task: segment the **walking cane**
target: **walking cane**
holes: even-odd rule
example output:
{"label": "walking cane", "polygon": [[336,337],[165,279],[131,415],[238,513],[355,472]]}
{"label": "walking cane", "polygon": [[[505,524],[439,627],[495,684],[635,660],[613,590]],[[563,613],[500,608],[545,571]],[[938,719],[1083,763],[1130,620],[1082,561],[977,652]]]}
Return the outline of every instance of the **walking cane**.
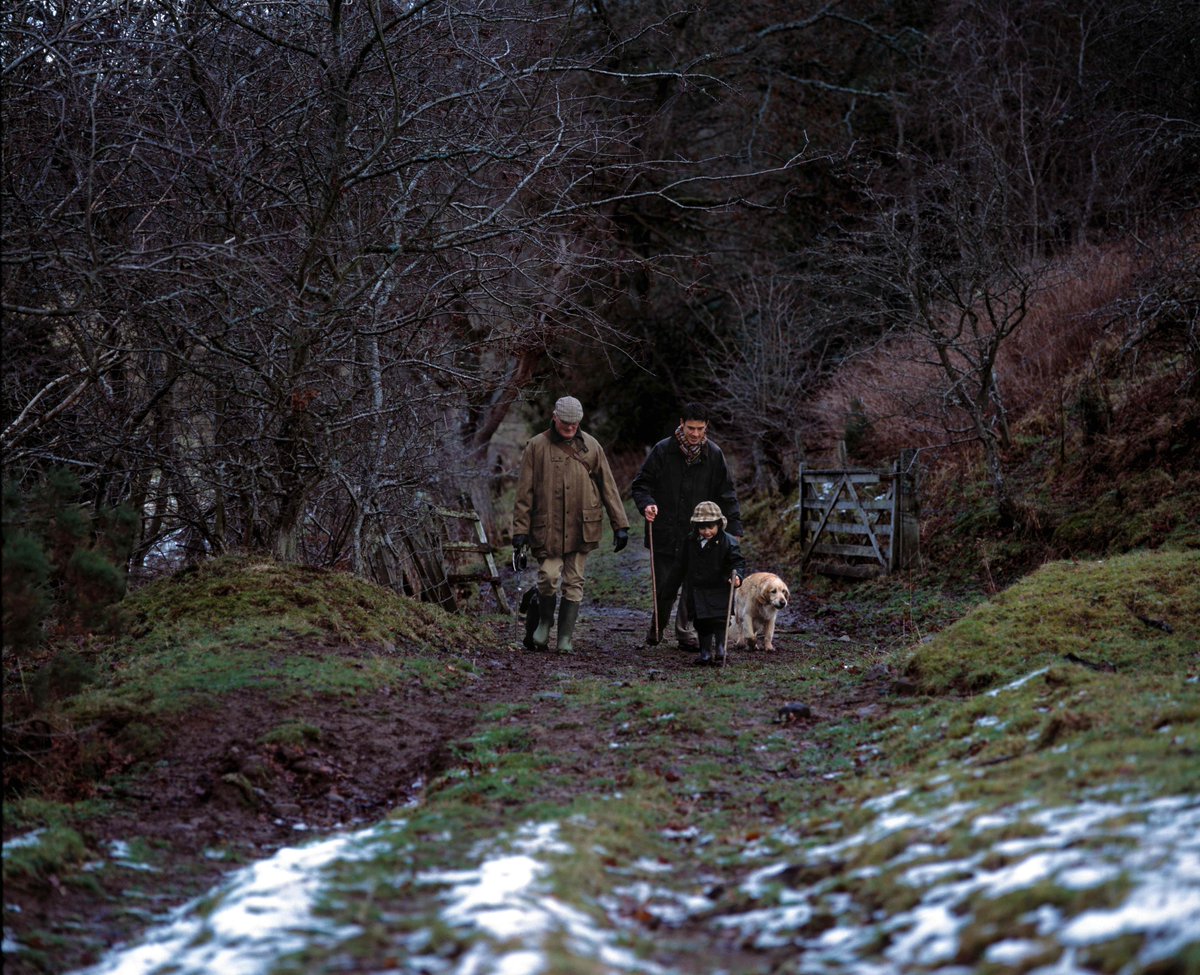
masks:
{"label": "walking cane", "polygon": [[658,621],[657,588],[656,583],[654,553],[653,528],[653,521],[647,521],[648,531],[649,547],[651,559],[651,567],[652,601],[653,605],[652,612],[652,623],[656,639],[661,639],[661,634],[659,630]]}
{"label": "walking cane", "polygon": [[729,653],[728,647],[729,624],[733,603],[735,586],[733,581],[737,574],[733,574],[730,579],[730,589],[726,617],[726,622],[721,663],[722,670],[724,667]]}

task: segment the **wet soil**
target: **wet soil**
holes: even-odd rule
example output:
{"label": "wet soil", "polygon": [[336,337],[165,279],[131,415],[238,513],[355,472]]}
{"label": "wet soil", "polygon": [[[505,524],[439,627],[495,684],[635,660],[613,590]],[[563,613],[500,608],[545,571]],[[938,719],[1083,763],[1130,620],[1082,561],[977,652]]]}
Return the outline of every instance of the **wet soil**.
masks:
{"label": "wet soil", "polygon": [[[618,683],[668,679],[672,672],[696,666],[696,657],[669,640],[656,648],[644,645],[648,613],[588,603],[581,613],[574,654],[530,653],[520,647],[523,625],[518,619],[496,624],[495,645],[472,661],[475,671],[465,684],[445,692],[419,686],[391,687],[350,698],[281,701],[247,691],[234,697],[218,712],[198,712],[182,719],[167,754],[132,786],[101,786],[99,797],[109,801],[110,813],[89,821],[83,835],[89,850],[104,857],[115,842],[139,841],[154,870],[106,869],[89,875],[89,883],[12,884],[4,891],[6,926],[31,953],[5,954],[5,973],[67,972],[95,962],[112,946],[127,942],[156,917],[212,887],[230,869],[303,841],[308,835],[368,824],[418,796],[425,782],[449,765],[449,744],[468,736],[480,717],[499,704],[539,701],[552,710],[555,686],[565,678],[602,676]],[[585,721],[569,725],[535,722],[534,734],[553,734],[555,752],[572,756],[594,776],[621,780],[621,755],[601,742]],[[881,707],[888,675],[881,673],[834,693],[839,697],[808,700],[812,719]],[[780,616],[777,642],[784,646],[827,633],[830,623],[815,620],[816,607],[801,596]],[[306,722],[321,734],[302,745],[262,745],[262,736],[285,721]],[[728,679],[740,668],[777,667],[784,651],[730,654]],[[376,647],[317,644],[295,648],[302,653],[371,654]],[[781,699],[745,716],[747,724],[774,721]],[[714,681],[727,673],[710,667]]]}

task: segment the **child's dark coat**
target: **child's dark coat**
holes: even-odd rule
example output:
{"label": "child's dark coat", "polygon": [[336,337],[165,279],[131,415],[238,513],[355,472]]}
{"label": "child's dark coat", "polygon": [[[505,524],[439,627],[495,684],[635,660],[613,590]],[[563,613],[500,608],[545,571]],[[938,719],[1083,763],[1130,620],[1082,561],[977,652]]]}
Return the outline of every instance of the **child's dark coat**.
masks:
{"label": "child's dark coat", "polygon": [[693,531],[682,544],[677,560],[683,579],[683,593],[693,620],[717,620],[724,621],[729,611],[730,591],[729,580],[735,569],[740,577],[744,574],[745,564],[737,539],[722,530],[701,549],[698,533]]}

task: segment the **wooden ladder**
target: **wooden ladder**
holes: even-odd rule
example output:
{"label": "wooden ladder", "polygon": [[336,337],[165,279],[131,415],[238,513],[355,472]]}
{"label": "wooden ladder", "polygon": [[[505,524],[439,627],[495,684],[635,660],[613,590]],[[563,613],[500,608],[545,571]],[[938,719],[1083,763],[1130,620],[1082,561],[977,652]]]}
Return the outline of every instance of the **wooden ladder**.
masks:
{"label": "wooden ladder", "polygon": [[[484,566],[467,571],[447,568],[446,578],[450,583],[471,582],[487,582],[491,585],[500,610],[507,615],[513,615],[513,611],[503,587],[494,557],[494,551],[488,540],[479,514],[470,506],[463,510],[455,510],[436,506],[433,511],[443,519],[467,521],[473,523],[476,541],[465,541],[447,540],[443,545],[448,564],[456,554],[473,554],[483,556]],[[465,496],[459,500],[470,504]]]}

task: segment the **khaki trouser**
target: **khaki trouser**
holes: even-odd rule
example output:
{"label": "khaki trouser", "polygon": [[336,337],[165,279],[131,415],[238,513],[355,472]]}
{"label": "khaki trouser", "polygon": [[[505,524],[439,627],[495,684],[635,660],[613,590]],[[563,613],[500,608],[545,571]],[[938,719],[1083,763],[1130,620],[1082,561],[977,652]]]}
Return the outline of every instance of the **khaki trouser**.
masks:
{"label": "khaki trouser", "polygon": [[588,552],[571,552],[559,557],[548,557],[540,562],[538,573],[538,590],[541,595],[550,596],[558,592],[563,599],[575,602],[582,602],[585,568]]}

